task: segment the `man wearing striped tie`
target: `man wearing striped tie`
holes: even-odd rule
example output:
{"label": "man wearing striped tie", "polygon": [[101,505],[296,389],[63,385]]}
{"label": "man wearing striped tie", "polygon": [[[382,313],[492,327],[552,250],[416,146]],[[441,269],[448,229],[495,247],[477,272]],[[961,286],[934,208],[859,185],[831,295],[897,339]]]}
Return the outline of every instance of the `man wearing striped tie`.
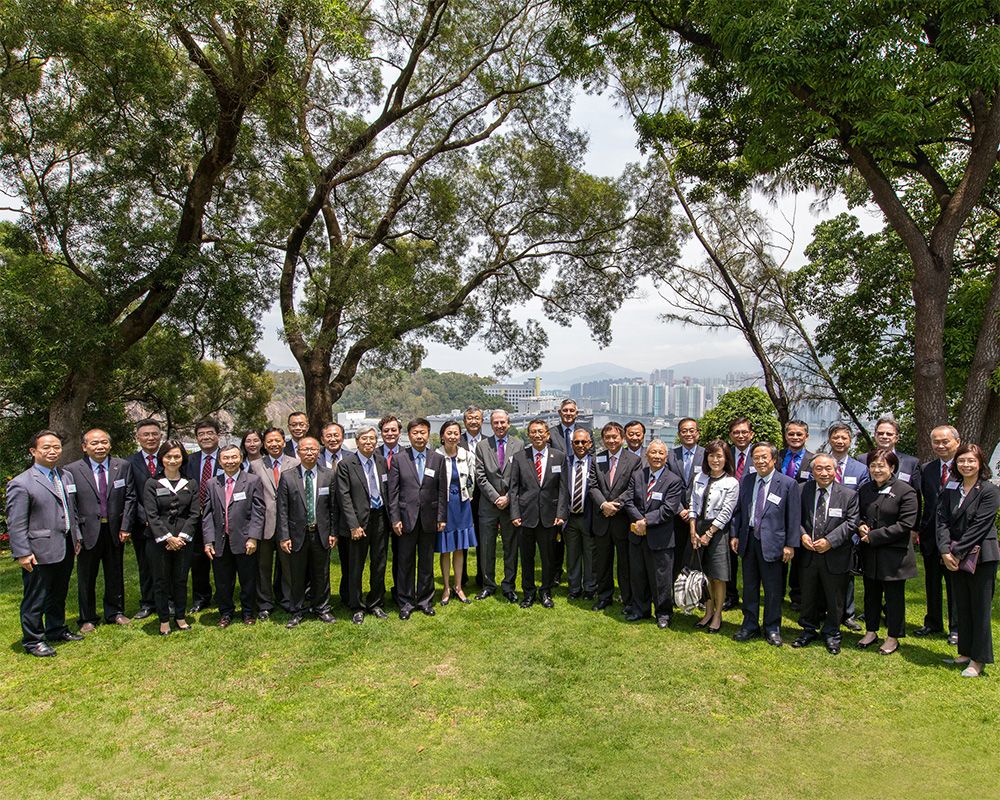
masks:
{"label": "man wearing striped tie", "polygon": [[145,510],[141,501],[146,481],[155,477],[159,468],[157,455],[162,439],[162,429],[158,420],[147,418],[139,421],[136,425],[135,437],[140,449],[127,458],[132,471],[132,478],[137,498],[133,523],[131,540],[135,554],[139,578],[140,608],[132,618],[139,621],[154,614],[153,581],[152,566],[149,561],[147,548],[151,546],[152,538],[146,521]]}
{"label": "man wearing striped tie", "polygon": [[594,575],[594,556],[593,539],[590,534],[591,520],[591,507],[588,484],[591,465],[592,440],[590,431],[578,427],[573,431],[571,442],[572,453],[569,458],[567,488],[570,496],[569,515],[562,531],[562,536],[566,550],[569,599],[580,599],[587,587],[592,593],[596,586]]}

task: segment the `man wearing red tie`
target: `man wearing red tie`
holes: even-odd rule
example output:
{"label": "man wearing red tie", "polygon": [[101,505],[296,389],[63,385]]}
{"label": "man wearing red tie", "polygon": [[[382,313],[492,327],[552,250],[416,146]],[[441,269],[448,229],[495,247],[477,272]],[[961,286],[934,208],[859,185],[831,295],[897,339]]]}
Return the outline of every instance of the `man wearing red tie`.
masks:
{"label": "man wearing red tie", "polygon": [[[195,435],[201,452],[189,458],[187,464],[186,479],[198,481],[200,508],[204,508],[207,502],[208,483],[213,477],[223,472],[218,462],[219,426],[215,419],[207,418],[198,422],[195,427]],[[193,541],[193,553],[191,570],[192,596],[193,601],[190,610],[194,614],[212,604],[211,564],[204,552],[204,543],[199,522]]]}
{"label": "man wearing red tie", "polygon": [[141,500],[146,482],[157,475],[159,468],[157,455],[162,439],[162,430],[159,422],[151,417],[137,422],[135,437],[140,449],[127,459],[132,471],[132,478],[137,500],[132,528],[131,540],[135,554],[139,577],[140,607],[133,619],[140,620],[151,616],[155,610],[153,591],[153,574],[147,551],[152,539],[146,520],[145,509]]}
{"label": "man wearing red tie", "polygon": [[[728,426],[729,438],[732,443],[732,453],[735,470],[734,477],[740,482],[744,475],[755,471],[751,456],[752,447],[755,435],[752,425],[748,419],[741,417],[731,421]],[[740,602],[737,584],[737,577],[739,573],[739,564],[737,554],[731,551],[729,555],[730,561],[730,578],[727,584],[726,597],[723,610],[728,610],[740,607]]]}

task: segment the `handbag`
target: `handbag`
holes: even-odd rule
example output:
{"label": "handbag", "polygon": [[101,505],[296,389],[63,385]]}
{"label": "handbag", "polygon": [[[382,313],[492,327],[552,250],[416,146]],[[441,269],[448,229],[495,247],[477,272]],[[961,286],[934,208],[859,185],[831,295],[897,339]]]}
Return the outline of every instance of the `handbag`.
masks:
{"label": "handbag", "polygon": [[[975,545],[964,558],[959,561],[959,570],[971,574],[975,574],[981,549],[980,545]],[[952,555],[954,555],[953,545],[951,545]]]}
{"label": "handbag", "polygon": [[698,562],[697,569],[687,566],[683,568],[674,583],[673,592],[675,606],[681,608],[686,614],[703,605],[708,597],[709,582],[701,568],[701,554],[700,549],[695,551]]}

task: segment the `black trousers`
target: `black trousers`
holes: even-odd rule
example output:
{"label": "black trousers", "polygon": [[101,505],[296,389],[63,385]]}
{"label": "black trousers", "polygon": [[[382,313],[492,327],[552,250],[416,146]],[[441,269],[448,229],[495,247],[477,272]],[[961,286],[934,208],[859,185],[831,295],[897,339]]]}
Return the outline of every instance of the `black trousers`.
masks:
{"label": "black trousers", "polygon": [[215,556],[212,561],[219,611],[222,616],[231,616],[235,610],[234,598],[237,576],[239,577],[241,614],[245,616],[256,616],[258,608],[257,601],[259,566],[257,551],[252,555],[232,553],[229,536],[224,535],[220,547],[216,549]]}
{"label": "black trousers", "polygon": [[899,638],[905,637],[905,580],[886,581],[864,577],[864,607],[866,632],[875,632],[879,630],[882,614],[882,600],[885,599],[885,614],[888,637]]}
{"label": "black trousers", "polygon": [[20,607],[20,616],[22,631],[22,644],[27,648],[43,642],[45,638],[55,640],[68,631],[65,618],[65,606],[74,560],[74,548],[71,535],[65,534],[66,554],[62,561],[51,564],[36,564],[30,573],[22,568],[23,597]]}
{"label": "black trousers", "polygon": [[997,562],[984,563],[980,562],[973,575],[960,570],[951,574],[951,584],[957,611],[958,654],[981,663],[994,663],[992,640],[991,613],[998,566]]}
{"label": "black trousers", "polygon": [[[476,569],[472,571],[470,555],[471,548],[463,549],[464,567],[462,578],[462,584],[463,588],[474,571],[475,583],[480,588],[485,588],[483,568],[483,561],[477,544],[476,553]],[[473,519],[473,525],[477,542],[481,542],[481,530],[480,509],[481,491],[477,486],[473,493],[471,504]]]}
{"label": "black trousers", "polygon": [[691,549],[690,540],[690,521],[682,519],[679,514],[674,517],[675,535],[675,543],[673,553],[673,580],[675,581],[687,563],[690,556]]}
{"label": "black trousers", "polygon": [[258,541],[256,554],[257,566],[257,580],[256,584],[257,596],[257,608],[259,612],[270,612],[274,609],[275,603],[273,584],[277,546],[277,538],[273,535],[272,538]]}
{"label": "black trousers", "polygon": [[330,582],[329,564],[330,560],[330,553],[321,540],[321,534],[314,528],[305,532],[305,539],[300,549],[286,555],[284,562],[289,581],[289,604],[290,614],[301,615],[310,610],[318,615],[329,611]]}
{"label": "black trousers", "polygon": [[560,530],[555,529],[550,550],[550,558],[552,566],[552,587],[559,584],[562,580],[564,567],[566,549],[564,543]]}
{"label": "black trousers", "polygon": [[149,558],[149,551],[154,545],[148,528],[140,529],[132,532],[131,540],[136,560],[139,579],[140,609],[153,609],[155,606],[153,585],[154,581],[152,567]]}
{"label": "black trousers", "polygon": [[784,592],[784,585],[782,577],[782,560],[771,562],[766,561],[763,555],[761,541],[751,533],[743,560],[743,609],[744,617],[742,626],[744,630],[755,631],[760,629],[761,590],[763,590],[763,628],[766,633],[776,633],[780,631],[781,615],[781,604]]}
{"label": "black trousers", "polygon": [[821,632],[826,639],[840,640],[841,636],[840,624],[844,616],[844,606],[847,588],[853,576],[849,573],[834,574],[829,571],[822,558],[814,555],[811,562],[807,567],[800,567],[799,573],[802,603],[800,622],[804,630],[811,633]]}
{"label": "black trousers", "polygon": [[193,549],[190,568],[192,585],[192,604],[200,602],[203,606],[212,604],[211,562],[205,554],[200,522],[191,545]]}
{"label": "black trousers", "polygon": [[[596,600],[603,602],[612,600],[614,588],[613,568],[614,564],[615,546],[610,532],[600,536],[591,536],[593,543],[593,563],[594,567],[595,595]],[[621,564],[621,559],[619,559],[619,567]]]}
{"label": "black trousers", "polygon": [[[349,558],[349,607],[352,612],[365,611],[370,612],[377,608],[385,609],[385,595],[386,555],[388,547],[389,524],[385,507],[371,511],[365,531],[366,535],[357,540],[351,539],[351,546]],[[369,590],[365,595],[362,590],[362,583],[366,561],[369,567]]]}
{"label": "black trousers", "polygon": [[351,540],[349,531],[338,537],[337,542],[337,549],[340,566],[339,595],[341,603],[345,608],[349,607],[349,574],[350,562]]}
{"label": "black trousers", "polygon": [[167,550],[166,544],[153,542],[148,552],[154,575],[154,598],[156,610],[161,623],[168,622],[170,618],[169,607],[172,602],[174,609],[175,619],[182,619],[186,616],[187,604],[187,584],[193,556],[193,543],[189,543],[177,551]]}
{"label": "black trousers", "polygon": [[398,594],[400,583],[400,579],[398,573],[399,562],[398,547],[398,537],[396,537],[389,526],[386,532],[387,540],[384,546],[385,554],[385,558],[388,559],[388,554],[391,549],[391,564],[390,568],[392,579],[391,596],[394,603],[399,604]]}
{"label": "black trousers", "polygon": [[497,588],[496,577],[496,548],[498,531],[502,542],[504,575],[500,587],[504,593],[515,591],[519,551],[519,529],[511,525],[509,510],[499,509],[494,504],[484,503],[480,507],[480,523],[477,535],[477,563],[481,566],[483,588],[495,592]]}
{"label": "black trousers", "polygon": [[953,573],[945,568],[942,562],[940,553],[936,552],[930,553],[922,553],[926,596],[926,613],[924,617],[924,625],[934,631],[943,631],[942,583],[943,583],[947,600],[948,612],[948,632],[956,631],[958,617],[953,585],[954,577],[957,573]]}
{"label": "black trousers", "polygon": [[521,583],[525,598],[534,597],[536,590],[535,573],[534,569],[536,545],[541,559],[541,584],[540,589],[543,594],[550,594],[555,583],[555,566],[553,560],[552,549],[558,528],[545,526],[529,527],[520,526],[519,538],[521,571]]}
{"label": "black trousers", "polygon": [[652,609],[657,619],[671,616],[673,608],[672,597],[674,549],[654,550],[650,548],[647,537],[643,536],[639,543],[629,541],[631,580],[633,598],[632,607],[634,612],[642,617],[649,617]]}
{"label": "black trousers", "polygon": [[800,583],[800,574],[799,563],[794,559],[785,566],[787,574],[788,595],[791,603],[801,603],[802,595]]}
{"label": "black trousers", "polygon": [[417,528],[398,536],[394,533],[390,534],[398,540],[396,550],[399,559],[396,573],[399,583],[397,601],[401,611],[413,611],[415,607],[429,610],[433,605],[434,581],[434,553],[436,538],[436,531],[425,531],[418,524]]}
{"label": "black trousers", "polygon": [[740,602],[738,587],[739,563],[737,554],[729,550],[730,568],[730,578],[727,582],[726,589],[726,600],[734,606],[738,606]]}
{"label": "black trousers", "polygon": [[582,514],[571,513],[562,532],[562,539],[564,543],[566,556],[566,568],[568,588],[571,595],[580,595],[587,588],[588,578],[593,572],[593,560],[592,543],[586,516]]}
{"label": "black trousers", "polygon": [[625,532],[612,531],[610,535],[617,560],[617,566],[616,570],[619,589],[624,609],[628,610],[633,608],[634,602],[634,596],[631,581],[630,556],[630,549],[627,528]]}
{"label": "black trousers", "polygon": [[79,624],[97,624],[99,620],[96,603],[96,587],[98,571],[103,571],[104,581],[103,606],[103,615],[106,622],[113,622],[116,617],[124,614],[124,546],[119,540],[117,531],[112,533],[107,523],[101,525],[100,533],[97,541],[92,549],[82,548],[77,559]]}

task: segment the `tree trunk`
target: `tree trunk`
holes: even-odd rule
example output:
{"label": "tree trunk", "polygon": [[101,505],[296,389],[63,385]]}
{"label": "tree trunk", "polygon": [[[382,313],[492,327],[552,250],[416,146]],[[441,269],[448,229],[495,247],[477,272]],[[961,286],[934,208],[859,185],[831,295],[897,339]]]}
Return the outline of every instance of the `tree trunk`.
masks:
{"label": "tree trunk", "polygon": [[334,392],[331,382],[330,352],[321,352],[319,347],[308,352],[308,362],[300,364],[305,386],[305,409],[309,419],[309,435],[320,439],[323,428],[333,420],[332,406],[339,398],[340,394]]}
{"label": "tree trunk", "polygon": [[63,450],[61,463],[65,464],[82,457],[82,438],[85,412],[88,401],[98,382],[99,370],[95,362],[89,362],[71,370],[62,387],[50,403],[48,427],[63,436]]}
{"label": "tree trunk", "polygon": [[912,286],[914,302],[914,405],[918,455],[922,462],[934,457],[930,444],[930,431],[938,425],[949,423],[946,399],[943,342],[952,252],[913,258],[914,278]]}
{"label": "tree trunk", "polygon": [[986,302],[977,345],[962,400],[958,428],[963,441],[978,443],[985,448],[988,443],[983,438],[988,422],[989,407],[997,396],[988,383],[1000,360],[1000,263],[993,273],[991,290]]}

